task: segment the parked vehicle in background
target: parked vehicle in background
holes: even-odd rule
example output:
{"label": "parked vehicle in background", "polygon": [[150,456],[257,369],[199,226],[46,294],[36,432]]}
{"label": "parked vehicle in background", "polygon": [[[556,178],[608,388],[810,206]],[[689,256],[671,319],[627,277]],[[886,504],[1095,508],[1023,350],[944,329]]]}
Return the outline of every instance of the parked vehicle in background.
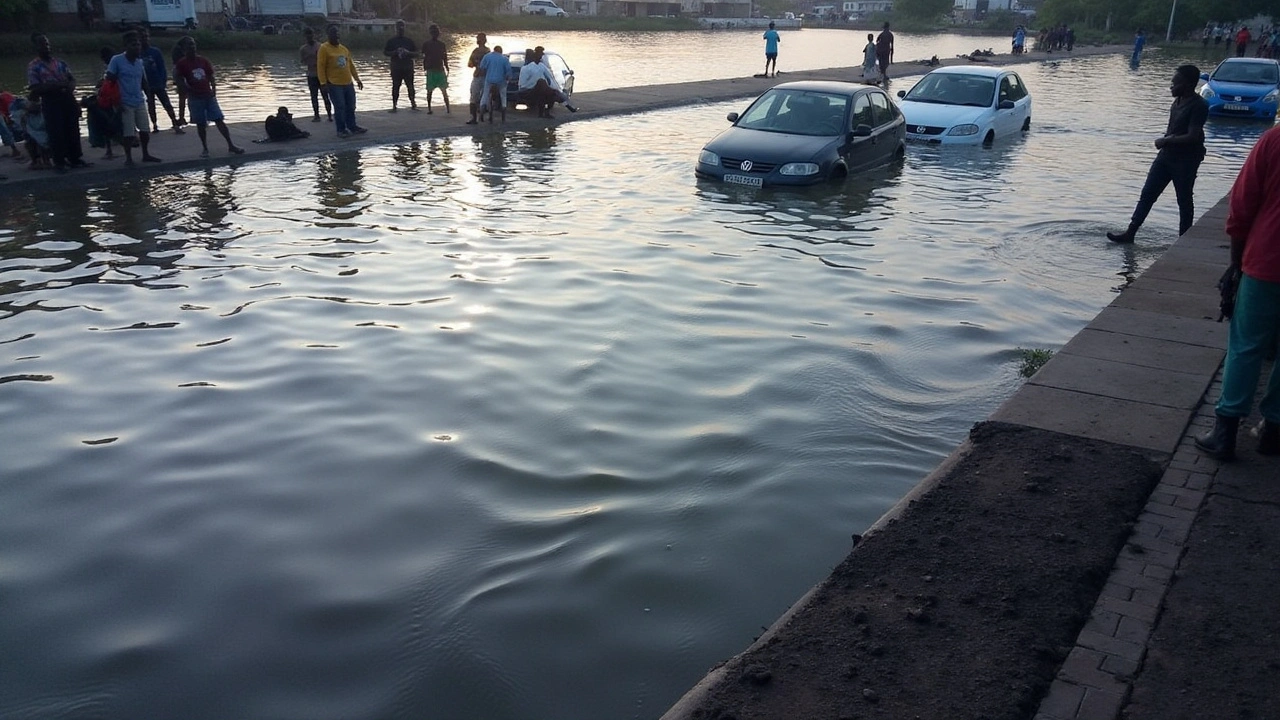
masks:
{"label": "parked vehicle in background", "polygon": [[[550,51],[543,51],[543,61],[551,71],[566,96],[572,96],[575,76],[574,72],[560,54]],[[508,80],[508,89],[507,93],[508,105],[513,108],[520,104],[527,105],[518,86],[520,71],[525,61],[525,56],[523,51],[507,53],[507,57],[512,66],[512,70]]]}
{"label": "parked vehicle in background", "polygon": [[530,0],[527,4],[523,5],[520,9],[521,14],[536,15],[543,15],[559,17],[567,16],[568,13],[562,9],[552,0]]}
{"label": "parked vehicle in background", "polygon": [[1280,98],[1280,62],[1267,58],[1228,58],[1218,65],[1212,74],[1202,74],[1201,78],[1204,82],[1198,92],[1208,102],[1210,115],[1215,116],[1261,119],[1275,122],[1278,102]]}
{"label": "parked vehicle in background", "polygon": [[703,146],[694,171],[698,177],[751,186],[813,184],[826,180],[841,180],[851,174],[898,160],[905,155],[904,117],[881,89],[867,85],[830,81],[803,81],[780,84],[760,95],[742,114],[730,113],[727,118],[733,125]]}
{"label": "parked vehicle in background", "polygon": [[121,28],[131,27],[139,25],[156,28],[171,28],[196,29],[198,22],[193,0],[104,0],[103,5],[103,17],[106,22]]}
{"label": "parked vehicle in background", "polygon": [[1030,128],[1032,100],[1025,84],[1017,73],[1003,68],[971,65],[940,68],[929,73],[907,92],[899,92],[899,106],[906,119],[907,140],[937,144],[988,144],[999,138],[1016,136]]}

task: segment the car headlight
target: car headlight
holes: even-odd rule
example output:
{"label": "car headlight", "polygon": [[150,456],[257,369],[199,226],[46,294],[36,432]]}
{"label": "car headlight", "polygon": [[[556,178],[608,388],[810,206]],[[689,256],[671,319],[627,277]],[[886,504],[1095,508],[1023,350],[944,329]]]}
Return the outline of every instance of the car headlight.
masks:
{"label": "car headlight", "polygon": [[1262,102],[1266,104],[1271,104],[1276,103],[1279,98],[1280,100],[1280,89],[1277,89],[1270,92],[1263,98]]}
{"label": "car headlight", "polygon": [[1207,100],[1213,99],[1216,95],[1213,89],[1207,84],[1201,88],[1199,93],[1201,97]]}
{"label": "car headlight", "polygon": [[781,175],[794,176],[805,176],[819,173],[819,167],[816,163],[802,162],[800,163],[788,163],[783,165],[779,171]]}
{"label": "car headlight", "polygon": [[975,134],[979,132],[979,127],[975,124],[962,124],[953,127],[948,131],[948,135],[955,136],[965,136]]}
{"label": "car headlight", "polygon": [[720,166],[720,157],[715,153],[705,149],[703,149],[699,155],[698,162],[701,164],[705,164],[715,166]]}

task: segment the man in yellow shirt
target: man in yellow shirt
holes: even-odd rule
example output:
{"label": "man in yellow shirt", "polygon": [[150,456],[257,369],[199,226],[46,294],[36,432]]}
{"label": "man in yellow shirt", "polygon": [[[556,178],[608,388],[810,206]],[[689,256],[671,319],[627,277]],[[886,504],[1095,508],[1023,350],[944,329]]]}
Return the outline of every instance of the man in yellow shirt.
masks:
{"label": "man in yellow shirt", "polygon": [[334,118],[338,136],[345,138],[354,133],[364,133],[368,130],[355,124],[356,87],[363,91],[363,86],[349,50],[339,42],[339,29],[337,25],[329,25],[327,29],[328,42],[322,44],[317,52],[316,68],[318,80],[332,102]]}

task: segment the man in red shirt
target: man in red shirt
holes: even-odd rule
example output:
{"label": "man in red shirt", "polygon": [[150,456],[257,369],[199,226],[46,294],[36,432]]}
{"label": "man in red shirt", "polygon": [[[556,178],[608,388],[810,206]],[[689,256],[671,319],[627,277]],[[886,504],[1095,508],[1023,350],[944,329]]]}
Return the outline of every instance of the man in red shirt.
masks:
{"label": "man in red shirt", "polygon": [[230,153],[238,155],[243,154],[244,150],[236,146],[232,141],[221,110],[217,102],[215,74],[211,63],[205,58],[197,54],[195,39],[185,35],[178,43],[185,48],[185,55],[175,64],[174,71],[175,80],[188,96],[188,107],[192,122],[196,125],[198,135],[202,145],[201,158],[209,157],[206,126],[208,122],[212,121],[226,141]]}
{"label": "man in red shirt", "polygon": [[1245,57],[1248,44],[1251,40],[1252,36],[1247,26],[1245,26],[1237,33],[1236,40],[1236,45],[1237,57]]}
{"label": "man in red shirt", "polygon": [[[1226,231],[1231,238],[1231,271],[1240,276],[1231,322],[1220,397],[1215,407],[1216,422],[1212,432],[1195,439],[1196,445],[1208,454],[1222,460],[1234,458],[1236,434],[1241,419],[1249,415],[1264,360],[1280,337],[1280,126],[1266,132],[1251,151],[1232,189]],[[1272,370],[1260,406],[1263,421],[1257,452],[1266,455],[1280,455],[1280,362]]]}

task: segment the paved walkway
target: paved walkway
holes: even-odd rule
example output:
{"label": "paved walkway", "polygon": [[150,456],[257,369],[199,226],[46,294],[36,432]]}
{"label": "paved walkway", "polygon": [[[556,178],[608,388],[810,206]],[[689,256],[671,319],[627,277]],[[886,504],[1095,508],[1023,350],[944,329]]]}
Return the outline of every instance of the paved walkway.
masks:
{"label": "paved walkway", "polygon": [[1228,209],[1224,198],[1071,342],[992,418],[1173,454],[1164,474],[1135,525],[1087,622],[1040,708],[1035,720],[1168,720],[1178,718],[1280,718],[1280,533],[1280,458],[1258,456],[1255,440],[1241,425],[1238,461],[1224,465],[1199,454],[1191,438],[1212,426],[1228,324],[1215,322],[1219,298],[1214,283],[1227,264],[1229,240],[1222,230]]}
{"label": "paved walkway", "polygon": [[[359,111],[356,123],[369,129],[369,133],[340,140],[330,122],[312,123],[303,111],[294,113],[299,128],[312,132],[312,137],[288,142],[255,144],[251,141],[266,137],[262,121],[229,124],[233,141],[247,152],[233,157],[213,125],[207,129],[211,158],[199,158],[200,146],[193,126],[180,136],[167,129],[153,135],[150,151],[165,162],[126,168],[122,160],[102,161],[103,150],[88,147],[87,137],[82,137],[86,160],[94,163],[93,167],[58,175],[49,170],[28,171],[21,165],[0,158],[0,175],[7,175],[7,180],[0,180],[0,192],[21,192],[45,185],[102,182],[124,175],[155,175],[215,166],[331,153],[367,146],[418,141],[433,138],[529,130],[568,122],[696,104],[722,102],[753,97],[780,82],[817,79],[856,81],[860,78],[861,68],[849,67],[784,73],[776,79],[752,77],[614,89],[576,93],[573,100],[582,110],[573,114],[558,106],[554,120],[539,119],[529,111],[508,111],[506,123],[467,125],[467,102],[454,103],[452,114],[445,114],[441,105],[431,114],[403,109],[393,114],[384,109]],[[1031,53],[1020,56],[1003,55],[991,58],[989,64],[1015,64],[1117,53],[1127,50],[1118,46],[1078,47],[1071,56]],[[925,74],[930,68],[914,62],[893,65],[892,76],[904,78]],[[465,100],[462,82],[452,91],[457,100]],[[964,59],[943,59],[945,65],[964,64]],[[359,95],[358,104],[372,98]]]}

